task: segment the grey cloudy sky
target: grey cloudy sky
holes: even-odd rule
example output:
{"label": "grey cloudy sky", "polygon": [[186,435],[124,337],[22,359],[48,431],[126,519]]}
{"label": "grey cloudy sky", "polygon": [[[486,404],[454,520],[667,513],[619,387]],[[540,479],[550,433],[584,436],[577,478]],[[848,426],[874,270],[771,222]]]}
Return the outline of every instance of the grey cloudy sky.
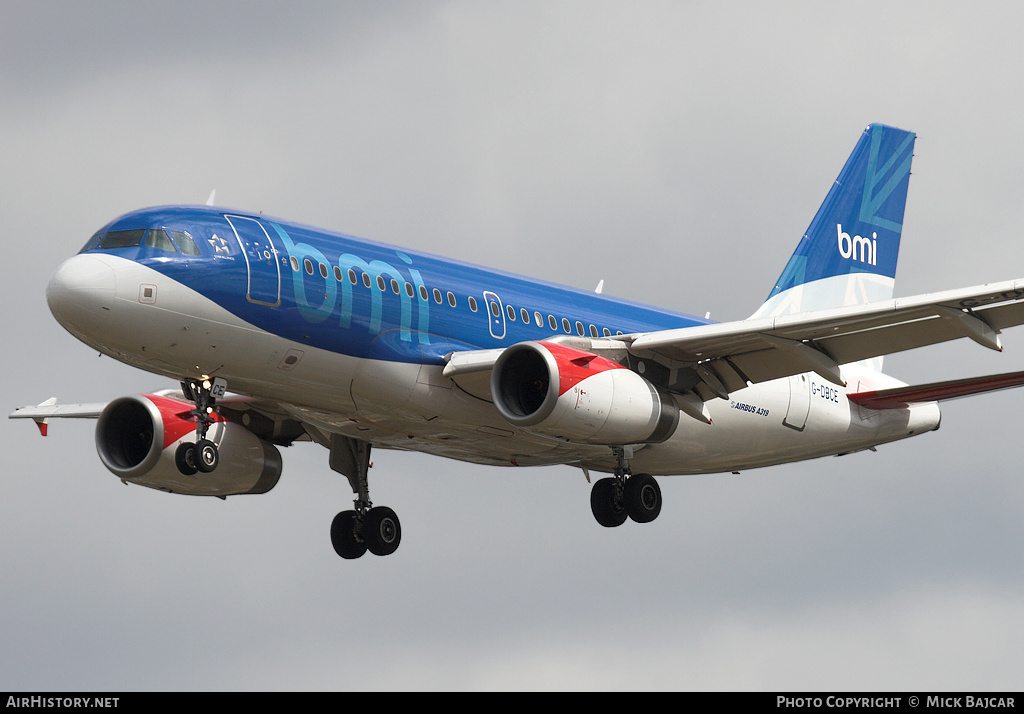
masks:
{"label": "grey cloudy sky", "polygon": [[[720,319],[745,318],[765,297],[866,124],[877,120],[918,132],[896,294],[908,295],[1024,276],[1019,207],[1024,194],[1020,31],[1024,10],[1011,3],[331,2],[58,3],[9,0],[0,5],[0,200],[5,230],[3,403],[9,409],[57,395],[64,401],[99,401],[168,384],[94,353],[62,330],[47,311],[43,292],[51,270],[113,216],[146,205],[201,202],[216,187],[218,202],[591,289],[603,278],[607,293]],[[326,451],[307,443],[285,450],[285,476],[269,495],[221,500],[178,497],[120,484],[95,457],[91,423],[56,423],[45,441],[25,422],[0,422],[0,444],[7,457],[0,511],[0,689],[1019,689],[1024,637],[1024,486],[1017,468],[1019,391],[948,403],[941,431],[865,453],[731,475],[661,479],[666,504],[656,523],[605,531],[592,521],[587,484],[578,469],[491,469],[405,453],[375,452],[372,494],[402,517],[403,545],[394,556],[342,562],[329,546],[330,519],[352,501],[346,482],[328,469]],[[1024,336],[1010,331],[999,356],[968,342],[889,357],[886,370],[909,383],[1024,369]]]}

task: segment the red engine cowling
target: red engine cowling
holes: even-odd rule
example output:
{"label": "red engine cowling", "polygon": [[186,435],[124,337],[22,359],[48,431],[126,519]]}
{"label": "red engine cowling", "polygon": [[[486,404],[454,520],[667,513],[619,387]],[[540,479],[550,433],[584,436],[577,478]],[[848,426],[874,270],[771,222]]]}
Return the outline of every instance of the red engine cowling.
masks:
{"label": "red engine cowling", "polygon": [[513,346],[504,351],[497,360],[491,374],[491,395],[498,410],[511,424],[556,437],[591,444],[621,445],[639,443],[661,443],[673,434],[679,422],[679,408],[672,396],[629,369],[594,354],[554,343],[525,342]]}
{"label": "red engine cowling", "polygon": [[241,426],[214,415],[215,421],[209,428],[207,437],[218,445],[220,457],[218,467],[211,473],[182,474],[175,463],[175,451],[181,442],[194,440],[195,422],[188,416],[193,404],[175,399],[154,395],[132,395],[115,400],[106,406],[99,418],[96,431],[96,445],[101,460],[110,471],[125,481],[177,494],[216,496],[265,493],[277,484],[282,470],[282,460],[278,449]]}

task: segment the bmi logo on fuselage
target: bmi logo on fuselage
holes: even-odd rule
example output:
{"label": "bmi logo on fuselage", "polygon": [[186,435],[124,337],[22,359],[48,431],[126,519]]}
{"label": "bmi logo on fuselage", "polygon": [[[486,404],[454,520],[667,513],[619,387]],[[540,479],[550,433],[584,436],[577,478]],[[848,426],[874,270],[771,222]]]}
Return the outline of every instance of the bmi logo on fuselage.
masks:
{"label": "bmi logo on fuselage", "polygon": [[837,223],[837,237],[838,249],[843,259],[850,259],[873,266],[877,264],[877,233],[873,231],[871,239],[857,235],[851,236],[842,230],[842,225]]}

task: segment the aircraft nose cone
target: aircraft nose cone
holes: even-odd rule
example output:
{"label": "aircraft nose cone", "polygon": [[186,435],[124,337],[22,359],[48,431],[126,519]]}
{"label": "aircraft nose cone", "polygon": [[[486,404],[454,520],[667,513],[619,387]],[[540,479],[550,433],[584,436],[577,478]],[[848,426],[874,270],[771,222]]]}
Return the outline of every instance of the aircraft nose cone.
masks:
{"label": "aircraft nose cone", "polygon": [[109,323],[111,319],[116,287],[114,271],[101,256],[90,254],[80,254],[66,260],[58,266],[51,277],[46,290],[46,298],[51,312],[60,324],[77,336],[81,338],[105,323]]}

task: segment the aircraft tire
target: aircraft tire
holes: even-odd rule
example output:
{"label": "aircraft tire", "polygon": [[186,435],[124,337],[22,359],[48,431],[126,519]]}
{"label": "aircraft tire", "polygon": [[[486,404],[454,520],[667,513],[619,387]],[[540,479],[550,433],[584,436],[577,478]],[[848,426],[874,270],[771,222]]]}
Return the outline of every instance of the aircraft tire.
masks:
{"label": "aircraft tire", "polygon": [[601,479],[594,483],[591,494],[591,506],[594,517],[600,525],[608,528],[620,526],[624,523],[627,517],[627,512],[621,500],[616,500],[616,491],[618,487],[615,478],[610,477]]}
{"label": "aircraft tire", "polygon": [[219,452],[215,443],[205,439],[203,439],[195,444],[195,464],[199,472],[209,473],[215,470],[219,462]]}
{"label": "aircraft tire", "polygon": [[660,487],[654,477],[649,474],[642,473],[634,475],[627,479],[625,486],[625,498],[626,510],[630,518],[638,523],[647,523],[655,520],[660,513],[662,505],[662,498]]}
{"label": "aircraft tire", "polygon": [[362,556],[367,551],[367,545],[365,541],[357,536],[358,514],[353,510],[339,512],[333,520],[331,527],[331,538],[332,544],[337,554],[344,559],[356,559]]}
{"label": "aircraft tire", "polygon": [[390,555],[396,551],[401,541],[401,527],[399,519],[392,509],[385,507],[375,507],[368,512],[363,522],[363,530],[366,547],[374,554],[379,556]]}
{"label": "aircraft tire", "polygon": [[193,475],[197,472],[195,444],[190,442],[182,442],[175,451],[175,463],[180,473],[184,475]]}

